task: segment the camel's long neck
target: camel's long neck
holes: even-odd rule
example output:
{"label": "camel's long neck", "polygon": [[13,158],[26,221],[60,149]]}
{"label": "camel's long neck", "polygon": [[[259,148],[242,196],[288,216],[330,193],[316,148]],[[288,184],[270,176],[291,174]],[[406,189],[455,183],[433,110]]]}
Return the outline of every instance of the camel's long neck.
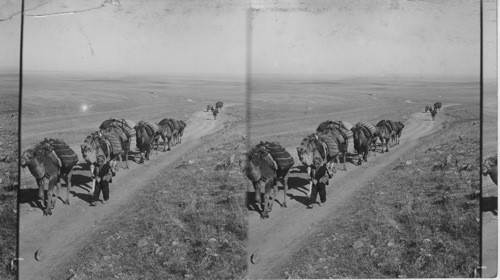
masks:
{"label": "camel's long neck", "polygon": [[496,168],[491,172],[489,173],[490,177],[496,185],[498,185],[497,182],[497,170]]}
{"label": "camel's long neck", "polygon": [[45,176],[45,172],[43,163],[39,161],[35,158],[33,158],[27,165],[28,169],[29,169],[31,174],[37,179],[40,179],[44,177]]}

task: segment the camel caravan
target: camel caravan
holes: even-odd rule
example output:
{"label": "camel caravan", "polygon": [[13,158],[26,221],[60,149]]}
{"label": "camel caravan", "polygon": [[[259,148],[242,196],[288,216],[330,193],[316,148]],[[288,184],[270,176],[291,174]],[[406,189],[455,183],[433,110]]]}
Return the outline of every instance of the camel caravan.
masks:
{"label": "camel caravan", "polygon": [[[345,121],[334,121],[328,120],[319,124],[315,132],[306,136],[300,143],[296,150],[298,158],[308,177],[306,208],[313,208],[315,204],[321,204],[326,202],[326,187],[337,170],[346,171],[347,154],[351,157],[351,163],[358,166],[367,161],[371,150],[375,156],[377,149],[380,153],[389,152],[389,148],[400,144],[400,139],[405,126],[401,121],[381,120],[375,125],[362,121],[354,125]],[[293,156],[284,148],[277,143],[262,142],[250,150],[247,154],[247,164],[245,172],[247,177],[252,183],[255,190],[255,197],[254,202],[250,202],[248,206],[258,211],[263,219],[268,218],[274,201],[276,197],[277,187],[276,181],[280,181],[284,189],[284,198],[281,207],[286,207],[286,198],[288,187],[288,173],[294,166]],[[492,180],[496,183],[496,158],[489,158],[484,162],[483,174],[491,176]],[[441,103],[437,102],[432,106],[426,106],[425,113],[430,111],[433,121],[437,111],[441,109]],[[316,198],[319,193],[320,202],[316,202]],[[294,167],[301,169],[299,165]],[[264,198],[262,203],[262,193]]]}
{"label": "camel caravan", "polygon": [[[118,170],[118,163],[124,161],[123,168],[128,169],[128,163],[131,143],[134,137],[140,157],[139,161],[134,155],[135,160],[139,165],[150,159],[151,150],[156,147],[156,154],[158,154],[159,139],[163,140],[163,152],[170,151],[172,145],[182,144],[182,137],[187,124],[183,121],[166,118],[157,123],[141,120],[137,124],[131,120],[110,118],[102,122],[97,131],[90,133],[84,140],[80,147],[83,159],[89,166],[91,174],[90,199],[90,205],[95,207],[95,201],[99,200],[101,190],[104,196],[104,204],[109,198],[109,185]],[[61,188],[61,178],[66,182],[67,191],[64,203],[70,205],[69,192],[72,185],[71,180],[74,167],[80,164],[77,153],[72,149],[61,139],[46,139],[33,147],[22,152],[20,163],[21,167],[27,167],[36,180],[38,187],[38,199],[39,207],[44,210],[44,215],[51,215]],[[45,179],[48,180],[47,198],[44,192]]]}

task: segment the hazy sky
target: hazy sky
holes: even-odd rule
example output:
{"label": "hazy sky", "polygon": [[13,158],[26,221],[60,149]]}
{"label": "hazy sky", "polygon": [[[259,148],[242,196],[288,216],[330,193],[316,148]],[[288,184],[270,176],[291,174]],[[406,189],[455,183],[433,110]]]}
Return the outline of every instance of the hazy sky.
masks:
{"label": "hazy sky", "polygon": [[26,13],[25,28],[24,69],[30,70],[75,71],[104,71],[138,73],[202,73],[209,72],[225,74],[231,73],[243,74],[245,70],[245,14],[245,2],[233,4],[229,1],[180,1],[150,0],[146,1],[128,0],[77,0],[26,0],[27,9],[38,7]]}
{"label": "hazy sky", "polygon": [[[263,74],[392,75],[479,74],[479,0],[427,0],[357,0],[343,1],[327,0],[254,1],[158,0],[26,0],[24,70],[148,73],[210,73],[243,75],[246,69],[246,54],[247,8],[252,6],[252,74]],[[5,55],[0,56],[0,65],[7,67],[19,62],[19,15],[0,22],[0,47]],[[489,0],[485,2],[485,47],[496,50],[495,1]],[[19,0],[0,0],[0,19],[8,18],[17,13],[20,5]],[[485,59],[496,62],[496,51],[485,52]],[[496,64],[489,63],[487,74],[496,73]]]}
{"label": "hazy sky", "polygon": [[470,0],[464,1],[410,1],[402,0],[398,1],[354,0],[350,1],[297,1],[286,6],[269,1],[261,1],[261,5],[253,13],[252,61],[254,73],[294,73],[356,75],[453,75],[479,75],[480,26],[479,21],[479,1]]}
{"label": "hazy sky", "polygon": [[0,0],[0,54],[0,71],[10,70],[11,71],[19,71],[20,53],[20,38],[21,22],[19,16],[10,18],[11,16],[21,12],[21,1],[10,1]]}

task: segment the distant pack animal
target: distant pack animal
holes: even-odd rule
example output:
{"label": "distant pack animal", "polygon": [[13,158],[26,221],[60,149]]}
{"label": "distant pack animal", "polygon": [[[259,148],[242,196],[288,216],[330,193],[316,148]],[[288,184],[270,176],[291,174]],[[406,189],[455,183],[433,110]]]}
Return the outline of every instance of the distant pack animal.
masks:
{"label": "distant pack animal", "polygon": [[178,122],[179,126],[178,136],[179,142],[180,143],[182,143],[182,138],[186,124],[183,120],[179,120]]}
{"label": "distant pack animal", "polygon": [[211,110],[215,121],[216,119],[216,117],[219,112],[219,110],[217,108],[213,107],[212,106]]}
{"label": "distant pack animal", "polygon": [[156,132],[149,126],[144,122],[139,122],[135,128],[136,132],[136,144],[141,156],[139,163],[143,163],[144,159],[149,160],[151,149],[154,143],[155,139]]}
{"label": "distant pack animal", "polygon": [[[121,150],[121,144],[119,138],[110,132],[106,137],[100,131],[96,131],[87,136],[84,142],[81,146],[81,152],[84,159],[90,166],[91,175],[92,174],[97,174],[93,171],[100,166],[97,163],[97,157],[101,154],[105,159],[105,164],[109,163],[114,173],[116,170],[116,157],[119,157]],[[89,192],[92,197],[94,195],[96,178],[92,175],[92,180],[91,189]]]}
{"label": "distant pack animal", "polygon": [[[177,136],[178,132],[178,131],[175,126],[175,125],[172,121],[172,119],[167,118],[162,120],[158,123],[158,125],[159,129],[158,134],[162,139],[163,140],[164,150],[162,151],[170,151],[171,149],[171,143],[173,139]],[[158,145],[158,138],[155,139],[156,145],[157,147]],[[167,150],[165,150],[165,145],[169,146]]]}
{"label": "distant pack animal", "polygon": [[223,105],[223,102],[222,101],[218,101],[217,103],[216,101],[215,107],[218,109],[222,109]]}
{"label": "distant pack animal", "polygon": [[376,131],[374,136],[372,139],[372,143],[374,143],[375,145],[375,149],[376,151],[376,140],[379,139],[381,143],[381,153],[385,153],[383,147],[385,142],[386,149],[385,152],[389,152],[388,147],[391,136],[390,125],[388,125],[385,121],[381,121],[374,127],[376,127]]}
{"label": "distant pack animal", "polygon": [[497,185],[497,156],[491,156],[493,157],[489,157],[484,160],[482,166],[482,174],[485,176],[489,175],[493,182]]}
{"label": "distant pack animal", "polygon": [[[277,189],[276,180],[279,180],[282,184],[284,188],[284,197],[282,207],[287,207],[286,200],[288,185],[288,172],[294,163],[293,159],[289,153],[277,143],[262,142],[250,150],[247,156],[246,176],[252,182],[255,189],[255,200],[261,214],[261,218],[268,218],[273,206],[273,202],[276,197]],[[264,207],[262,208],[261,197],[262,189],[264,189]]]}
{"label": "distant pack animal", "polygon": [[[56,190],[60,174],[62,163],[48,143],[40,143],[32,149],[28,149],[23,152],[20,159],[20,165],[29,169],[31,174],[35,177],[38,187],[38,196],[41,207],[44,208],[44,215],[51,215],[57,199]],[[45,179],[48,179],[47,201],[45,201],[44,186]]]}
{"label": "distant pack animal", "polygon": [[434,107],[433,110],[432,108],[430,112],[432,119],[433,120],[434,120],[437,113],[437,111]]}
{"label": "distant pack animal", "polygon": [[430,112],[433,107],[431,105],[427,105],[426,104],[424,113],[429,112]]}
{"label": "distant pack animal", "polygon": [[[134,128],[135,124],[131,127],[129,126],[130,122],[128,122],[124,119],[108,119],[102,123],[99,127],[100,131],[104,134],[107,133],[111,133],[119,137],[121,143],[122,151],[124,152],[125,160],[125,168],[128,169],[128,154],[130,150],[130,146],[132,137],[135,137],[135,132]],[[120,162],[122,161],[121,154],[118,154],[118,159]]]}
{"label": "distant pack animal", "polygon": [[306,167],[307,173],[309,176],[309,183],[307,195],[310,196],[313,182],[316,172],[321,166],[326,166],[330,177],[332,177],[334,171],[326,165],[331,163],[335,155],[339,153],[338,147],[339,143],[338,139],[330,132],[320,134],[311,134],[304,138],[297,149],[297,153],[300,161]]}
{"label": "distant pack animal", "polygon": [[[361,124],[359,123],[354,127],[352,129],[354,140],[354,149],[357,151],[358,155],[358,165],[362,165],[362,161],[367,161],[367,159],[374,134],[367,128]],[[360,156],[360,155],[362,155],[362,160]]]}
{"label": "distant pack animal", "polygon": [[402,131],[404,128],[404,124],[402,122],[398,121],[396,123],[397,127],[396,132],[396,142],[399,146],[400,142],[400,138],[401,138]]}
{"label": "distant pack animal", "polygon": [[396,122],[391,120],[386,120],[386,123],[390,125],[388,127],[391,132],[391,146],[395,146],[397,142],[397,132],[399,128]]}
{"label": "distant pack animal", "polygon": [[441,102],[436,102],[434,105],[434,109],[436,110],[440,110],[442,106]]}

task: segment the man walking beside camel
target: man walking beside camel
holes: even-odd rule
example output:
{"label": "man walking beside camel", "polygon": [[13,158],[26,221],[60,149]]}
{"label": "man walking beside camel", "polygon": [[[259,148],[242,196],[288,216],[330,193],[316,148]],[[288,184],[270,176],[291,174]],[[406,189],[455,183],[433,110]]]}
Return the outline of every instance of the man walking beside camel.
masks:
{"label": "man walking beside camel", "polygon": [[109,164],[105,162],[105,158],[102,154],[97,157],[97,163],[98,167],[94,169],[94,174],[92,175],[96,177],[97,184],[95,189],[94,195],[90,204],[92,206],[96,206],[96,202],[100,200],[99,198],[102,189],[103,197],[104,201],[101,203],[105,204],[109,199],[109,183],[112,183],[112,172],[111,168]]}

